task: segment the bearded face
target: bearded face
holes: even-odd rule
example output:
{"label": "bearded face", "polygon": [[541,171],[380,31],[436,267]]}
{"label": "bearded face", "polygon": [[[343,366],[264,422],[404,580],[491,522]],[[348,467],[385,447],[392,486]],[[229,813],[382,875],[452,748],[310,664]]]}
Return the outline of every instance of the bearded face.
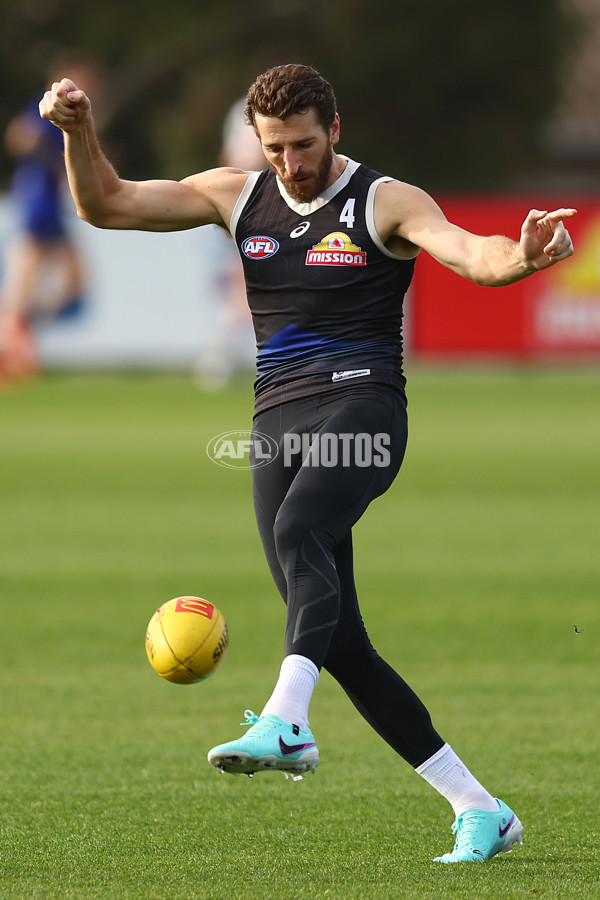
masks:
{"label": "bearded face", "polygon": [[290,197],[298,202],[310,202],[318,197],[336,178],[334,146],[339,136],[339,121],[338,117],[328,131],[320,124],[314,108],[305,113],[293,114],[283,120],[271,117],[256,115],[256,126],[267,162],[279,178]]}
{"label": "bearded face", "polygon": [[321,195],[328,185],[333,161],[333,148],[329,146],[324,149],[320,159],[312,169],[307,166],[299,169],[294,175],[288,174],[285,170],[279,171],[275,164],[271,164],[271,168],[275,171],[289,196],[298,202],[311,202]]}

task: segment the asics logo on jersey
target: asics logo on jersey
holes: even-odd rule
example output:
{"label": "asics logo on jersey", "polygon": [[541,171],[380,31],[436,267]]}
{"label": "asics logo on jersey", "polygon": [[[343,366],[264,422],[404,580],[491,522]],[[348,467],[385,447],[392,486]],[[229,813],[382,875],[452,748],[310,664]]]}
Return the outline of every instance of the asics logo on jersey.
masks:
{"label": "asics logo on jersey", "polygon": [[262,235],[258,235],[247,238],[242,244],[242,250],[246,257],[253,259],[266,259],[271,257],[279,250],[279,243],[274,239],[270,237]]}
{"label": "asics logo on jersey", "polygon": [[365,266],[367,262],[367,254],[354,244],[346,234],[339,232],[335,232],[330,234],[308,251],[306,259],[306,265],[351,266]]}
{"label": "asics logo on jersey", "polygon": [[310,226],[310,221],[305,221],[299,225],[299,226],[292,230],[290,234],[290,238],[294,239],[299,237],[303,235],[307,231]]}

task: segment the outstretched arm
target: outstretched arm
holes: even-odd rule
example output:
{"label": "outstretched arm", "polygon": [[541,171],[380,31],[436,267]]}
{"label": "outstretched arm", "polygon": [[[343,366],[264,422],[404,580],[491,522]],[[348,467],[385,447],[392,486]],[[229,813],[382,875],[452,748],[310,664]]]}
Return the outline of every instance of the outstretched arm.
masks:
{"label": "outstretched arm", "polygon": [[401,238],[409,247],[422,248],[444,265],[462,276],[482,285],[497,286],[510,284],[568,258],[573,252],[572,240],[562,221],[577,214],[575,209],[565,208],[553,211],[531,210],[523,223],[519,242],[500,235],[485,237],[472,234],[449,222],[437,204],[426,193],[415,187],[397,182],[390,182],[381,185],[377,193],[375,211],[376,224],[380,235],[384,240]]}
{"label": "outstretched arm", "polygon": [[63,130],[65,143],[65,160],[70,189],[80,217],[99,227],[156,231],[175,231],[210,223],[228,225],[231,212],[247,177],[246,173],[232,169],[217,169],[192,176],[180,182],[164,180],[134,182],[121,179],[102,151],[96,133],[89,98],[70,80],[66,78],[53,84],[40,103],[40,115]]}

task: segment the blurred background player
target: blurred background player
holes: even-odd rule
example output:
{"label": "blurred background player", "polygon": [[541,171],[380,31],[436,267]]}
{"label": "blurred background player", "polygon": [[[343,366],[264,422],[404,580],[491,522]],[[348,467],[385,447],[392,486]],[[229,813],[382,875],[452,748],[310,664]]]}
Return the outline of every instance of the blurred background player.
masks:
{"label": "blurred background player", "polygon": [[[238,374],[254,371],[256,349],[251,317],[247,301],[243,270],[236,246],[222,228],[214,228],[214,246],[211,251],[216,262],[214,281],[218,304],[210,330],[210,336],[196,365],[196,377],[200,386],[212,390],[222,387]],[[219,161],[219,165],[251,171],[258,171],[268,167],[260,142],[253,129],[245,120],[244,112],[246,101],[244,97],[234,103],[226,116],[223,127],[223,141]]]}
{"label": "blurred background player", "polygon": [[[82,306],[85,283],[84,266],[78,249],[69,232],[68,212],[63,202],[65,175],[62,136],[51,123],[39,117],[37,98],[19,112],[9,123],[4,135],[5,150],[15,161],[10,200],[17,230],[7,248],[4,261],[4,276],[0,291],[0,376],[9,379],[23,379],[36,374],[41,369],[41,360],[33,326],[35,322],[78,314]],[[60,80],[65,71],[76,71],[79,79],[102,100],[102,86],[97,65],[81,56],[66,52],[54,61],[50,73],[50,81]]]}

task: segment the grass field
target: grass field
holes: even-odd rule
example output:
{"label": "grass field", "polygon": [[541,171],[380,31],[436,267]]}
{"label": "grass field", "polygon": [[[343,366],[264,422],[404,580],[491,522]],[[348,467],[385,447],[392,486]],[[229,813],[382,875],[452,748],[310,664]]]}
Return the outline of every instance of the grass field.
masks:
{"label": "grass field", "polygon": [[[322,676],[310,713],[323,760],[316,774],[294,784],[277,774],[252,779],[221,777],[205,762],[208,747],[237,736],[244,708],[260,710],[278,671],[285,613],[270,581],[254,527],[248,473],[216,467],[205,455],[206,442],[219,432],[250,427],[250,385],[204,395],[184,377],[60,375],[0,396],[0,704],[1,776],[0,897],[24,900],[75,898],[162,900],[257,898],[418,898],[427,899],[598,898],[600,618],[599,610],[600,373],[529,370],[470,373],[439,370],[410,372],[411,435],[406,463],[391,492],[374,504],[356,530],[357,579],[365,618],[375,645],[422,695],[439,730],[487,786],[514,807],[525,824],[525,846],[483,865],[438,866],[430,859],[452,847],[452,810],[366,726],[330,677]],[[231,646],[223,667],[206,683],[185,688],[164,682],[148,667],[143,640],[147,620],[161,601],[185,593],[204,595],[222,608],[230,624]]]}

